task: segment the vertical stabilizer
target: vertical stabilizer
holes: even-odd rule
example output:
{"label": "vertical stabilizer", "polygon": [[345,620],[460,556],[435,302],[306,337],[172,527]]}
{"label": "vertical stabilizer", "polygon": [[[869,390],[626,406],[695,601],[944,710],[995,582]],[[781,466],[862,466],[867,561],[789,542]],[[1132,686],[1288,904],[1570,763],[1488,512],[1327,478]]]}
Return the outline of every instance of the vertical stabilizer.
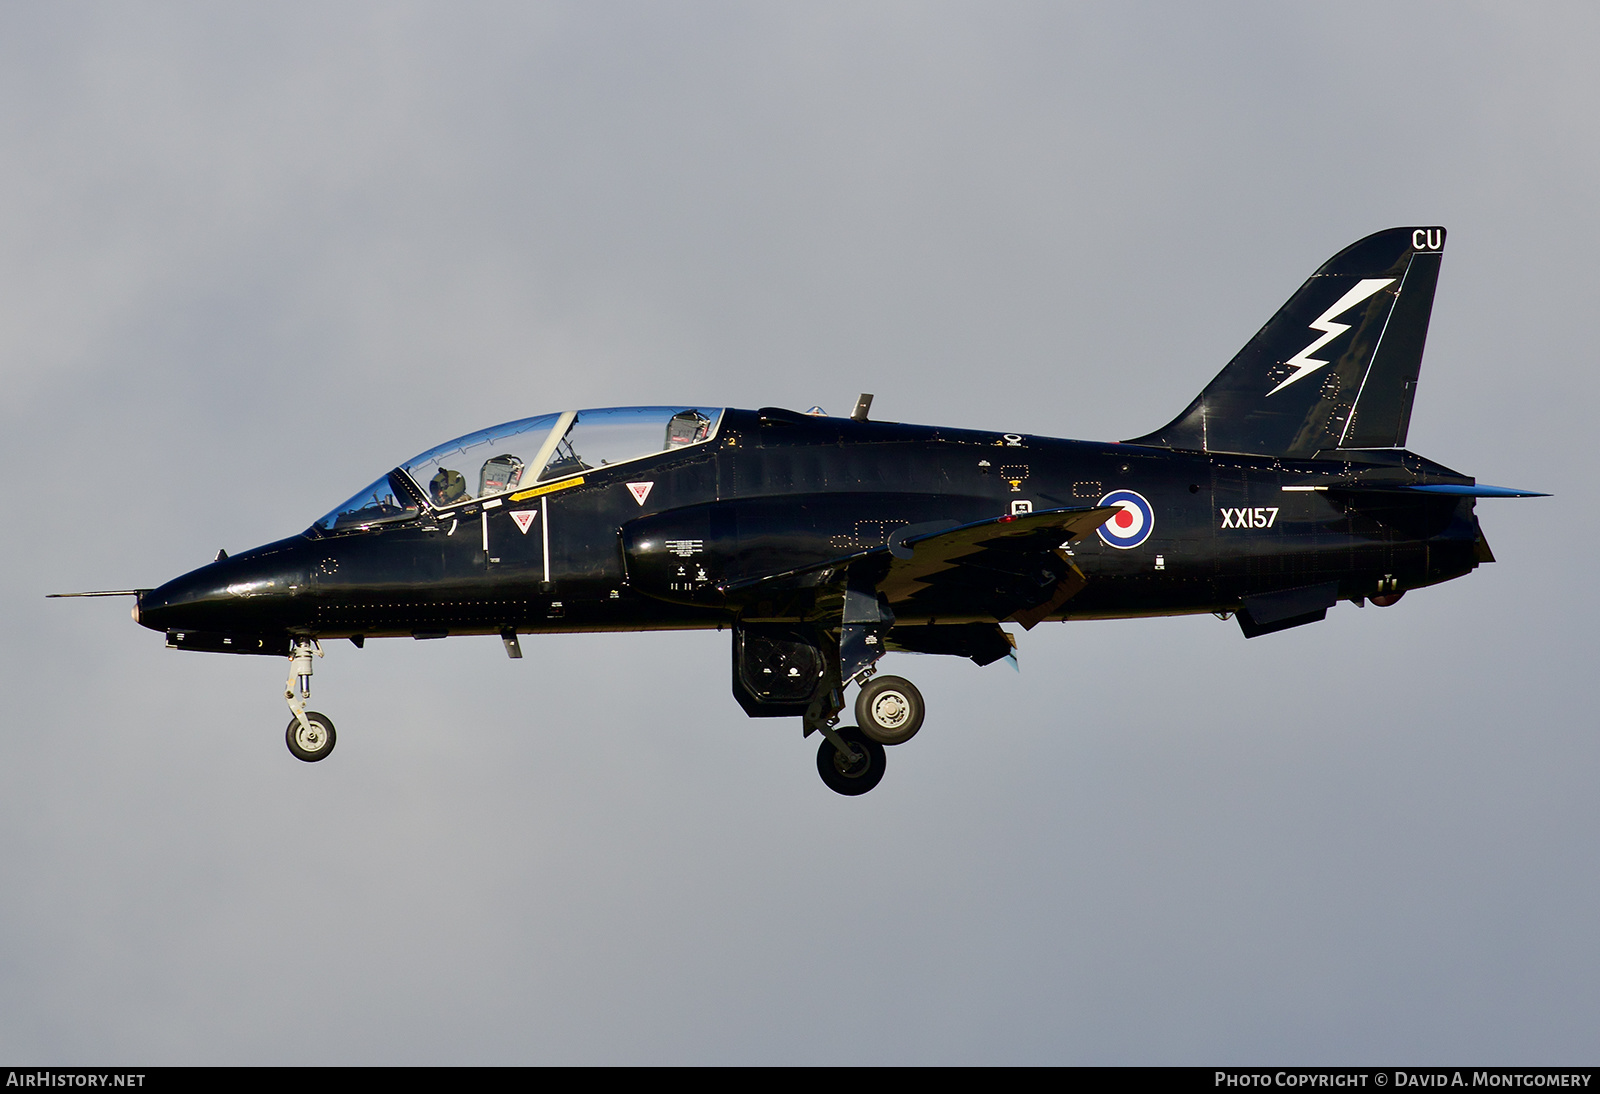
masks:
{"label": "vertical stabilizer", "polygon": [[1400,447],[1405,442],[1446,233],[1438,226],[1393,228],[1368,237],[1341,251],[1316,271],[1176,420],[1160,430],[1128,442],[1179,449],[1309,458],[1331,449]]}

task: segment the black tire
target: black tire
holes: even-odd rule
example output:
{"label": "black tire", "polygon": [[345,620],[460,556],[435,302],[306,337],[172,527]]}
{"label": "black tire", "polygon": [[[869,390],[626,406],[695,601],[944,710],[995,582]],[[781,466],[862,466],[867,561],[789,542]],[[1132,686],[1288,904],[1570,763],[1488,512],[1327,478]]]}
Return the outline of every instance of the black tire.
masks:
{"label": "black tire", "polygon": [[871,680],[861,688],[855,703],[856,718],[862,732],[878,743],[889,746],[901,744],[912,738],[922,726],[925,712],[925,704],[917,688],[907,680],[896,676],[881,676]]}
{"label": "black tire", "polygon": [[312,729],[311,736],[304,733],[298,719],[291,719],[286,730],[286,741],[289,751],[299,760],[310,763],[325,759],[334,749],[336,742],[336,732],[332,721],[321,713],[307,711],[305,717]]}
{"label": "black tire", "polygon": [[817,758],[818,771],[825,784],[836,793],[848,796],[864,794],[873,789],[882,779],[885,768],[885,754],[883,746],[869,739],[857,727],[841,727],[835,732],[853,747],[856,758],[854,763],[847,762],[826,737],[821,741]]}

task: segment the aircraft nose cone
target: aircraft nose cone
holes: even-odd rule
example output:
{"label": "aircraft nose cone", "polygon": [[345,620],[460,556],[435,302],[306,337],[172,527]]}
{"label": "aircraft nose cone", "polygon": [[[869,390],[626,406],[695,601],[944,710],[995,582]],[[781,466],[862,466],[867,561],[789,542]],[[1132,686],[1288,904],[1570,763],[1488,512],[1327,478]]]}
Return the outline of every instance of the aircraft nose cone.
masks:
{"label": "aircraft nose cone", "polygon": [[142,626],[159,631],[187,630],[235,633],[276,633],[295,621],[288,618],[306,584],[305,574],[293,552],[263,548],[217,561],[180,576],[144,594],[137,600],[135,617]]}
{"label": "aircraft nose cone", "polygon": [[225,595],[226,582],[217,580],[221,575],[207,573],[214,567],[206,567],[181,576],[141,595],[136,604],[136,619],[142,626],[159,631],[189,627],[199,629],[203,628],[216,603]]}

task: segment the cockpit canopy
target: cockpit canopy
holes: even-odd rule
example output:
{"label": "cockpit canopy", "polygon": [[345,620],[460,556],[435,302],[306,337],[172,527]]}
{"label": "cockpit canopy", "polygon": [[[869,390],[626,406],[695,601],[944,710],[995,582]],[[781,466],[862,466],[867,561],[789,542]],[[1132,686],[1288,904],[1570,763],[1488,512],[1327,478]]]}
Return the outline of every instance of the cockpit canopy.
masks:
{"label": "cockpit canopy", "polygon": [[472,433],[426,451],[404,463],[314,523],[312,533],[356,531],[380,524],[417,518],[424,510],[439,511],[605,467],[634,461],[710,440],[715,434],[723,412],[721,408],[658,406],[580,410],[522,419]]}

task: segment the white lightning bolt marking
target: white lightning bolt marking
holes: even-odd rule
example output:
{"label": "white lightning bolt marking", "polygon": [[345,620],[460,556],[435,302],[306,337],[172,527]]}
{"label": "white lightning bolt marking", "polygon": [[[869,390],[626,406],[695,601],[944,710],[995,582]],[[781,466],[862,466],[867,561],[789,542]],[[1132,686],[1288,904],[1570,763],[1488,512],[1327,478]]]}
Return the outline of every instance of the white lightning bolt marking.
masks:
{"label": "white lightning bolt marking", "polygon": [[1310,354],[1315,353],[1339,335],[1351,328],[1349,324],[1334,322],[1337,317],[1394,282],[1393,278],[1381,279],[1363,279],[1309,326],[1323,334],[1285,363],[1297,369],[1269,392],[1268,396],[1274,394],[1319,368],[1326,366],[1330,362],[1311,359]]}

